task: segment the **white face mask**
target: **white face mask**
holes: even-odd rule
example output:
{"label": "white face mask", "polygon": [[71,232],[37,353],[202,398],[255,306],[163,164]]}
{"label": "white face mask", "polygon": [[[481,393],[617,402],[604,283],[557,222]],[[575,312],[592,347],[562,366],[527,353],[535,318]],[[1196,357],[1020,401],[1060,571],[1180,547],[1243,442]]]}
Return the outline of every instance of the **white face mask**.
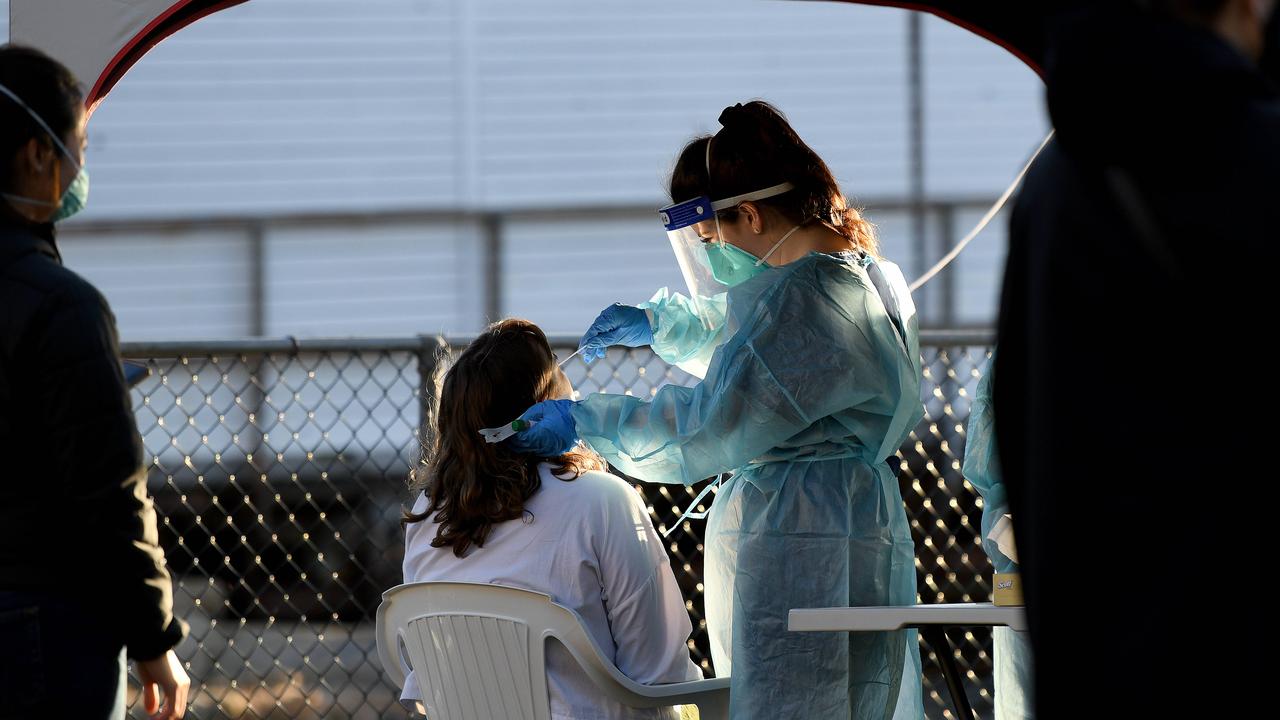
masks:
{"label": "white face mask", "polygon": [[81,211],[86,206],[89,189],[89,178],[87,172],[47,123],[19,97],[7,87],[0,83],[0,92],[21,107],[48,135],[55,146],[76,170],[76,175],[70,184],[57,202],[43,200],[7,193],[0,193],[9,202],[48,208],[56,207],[58,209],[49,220],[55,223],[70,217]]}

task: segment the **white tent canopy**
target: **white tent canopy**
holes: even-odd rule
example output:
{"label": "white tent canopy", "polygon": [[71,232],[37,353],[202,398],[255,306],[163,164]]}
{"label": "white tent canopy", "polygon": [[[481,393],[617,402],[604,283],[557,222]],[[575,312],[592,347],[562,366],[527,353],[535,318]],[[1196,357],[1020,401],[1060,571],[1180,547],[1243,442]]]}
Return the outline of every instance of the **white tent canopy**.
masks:
{"label": "white tent canopy", "polygon": [[39,48],[69,67],[87,88],[86,105],[91,111],[135,62],[161,40],[202,17],[246,0],[10,0],[10,42]]}
{"label": "white tent canopy", "polygon": [[[89,87],[85,103],[91,112],[129,68],[161,40],[204,16],[247,0],[10,0],[10,42],[38,47],[65,64]],[[933,13],[1006,47],[1035,68],[1042,50],[1040,32],[1044,12],[1019,0],[993,0],[975,5],[964,0],[940,0],[913,2],[905,0],[845,0],[852,3],[896,6]]]}

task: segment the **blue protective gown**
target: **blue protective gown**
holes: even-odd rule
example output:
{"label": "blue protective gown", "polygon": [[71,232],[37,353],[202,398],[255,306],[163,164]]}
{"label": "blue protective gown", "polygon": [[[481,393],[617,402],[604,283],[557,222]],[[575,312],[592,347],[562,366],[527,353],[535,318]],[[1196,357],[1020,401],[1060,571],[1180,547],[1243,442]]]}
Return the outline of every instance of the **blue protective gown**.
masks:
{"label": "blue protective gown", "polygon": [[[732,676],[731,717],[736,718],[922,718],[919,650],[914,630],[889,633],[793,633],[786,630],[789,609],[807,607],[912,604],[916,596],[914,547],[896,477],[887,462],[922,416],[919,388],[921,373],[914,307],[900,272],[891,263],[879,263],[901,330],[896,327],[862,260],[852,253],[813,254],[745,281],[728,292],[722,318],[697,323],[687,299],[660,294],[648,308],[658,320],[654,348],[660,355],[691,370],[706,369],[696,386],[664,385],[650,401],[624,395],[591,394],[573,410],[579,436],[622,471],[647,481],[691,484],[732,470],[712,507],[706,530],[704,576],[707,620],[716,671]],[[682,339],[670,331],[684,327]]]}
{"label": "blue protective gown", "polygon": [[[971,406],[966,436],[966,446],[962,472],[983,498],[983,512],[981,526],[983,548],[998,573],[1018,572],[1017,564],[1001,552],[994,541],[986,537],[999,518],[1009,512],[1008,499],[1002,480],[996,448],[992,396],[992,384],[994,361],[993,357],[979,383]],[[1020,720],[1034,717],[1030,694],[1032,683],[1032,657],[1027,635],[1005,627],[994,627],[993,633],[995,712],[997,720]]]}

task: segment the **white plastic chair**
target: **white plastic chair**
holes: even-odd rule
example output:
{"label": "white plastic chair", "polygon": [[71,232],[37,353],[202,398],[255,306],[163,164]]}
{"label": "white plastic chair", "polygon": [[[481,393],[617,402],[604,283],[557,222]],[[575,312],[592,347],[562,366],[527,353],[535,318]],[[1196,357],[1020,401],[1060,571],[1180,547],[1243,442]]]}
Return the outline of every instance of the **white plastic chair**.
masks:
{"label": "white plastic chair", "polygon": [[402,688],[409,668],[415,670],[429,720],[551,720],[545,665],[545,644],[551,637],[564,645],[605,697],[630,707],[698,706],[701,720],[727,720],[729,708],[729,678],[725,678],[646,686],[627,678],[605,657],[584,628],[581,618],[573,611],[554,603],[546,594],[494,585],[473,583],[429,582],[400,585],[385,592],[377,614],[377,648],[385,671]]}

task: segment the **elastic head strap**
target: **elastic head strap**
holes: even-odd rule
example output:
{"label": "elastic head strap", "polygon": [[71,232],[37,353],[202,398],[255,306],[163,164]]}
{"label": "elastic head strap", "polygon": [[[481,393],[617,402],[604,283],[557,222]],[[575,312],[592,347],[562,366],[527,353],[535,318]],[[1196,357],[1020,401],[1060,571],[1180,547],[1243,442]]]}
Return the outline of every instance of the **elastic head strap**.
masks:
{"label": "elastic head strap", "polygon": [[794,189],[794,185],[788,181],[762,189],[742,194],[719,200],[712,201],[712,210],[719,211],[732,207],[744,202],[760,200],[776,196]]}
{"label": "elastic head strap", "polygon": [[53,142],[67,158],[71,161],[78,171],[81,169],[76,157],[70,152],[62,141],[44,120],[44,119],[31,108],[15,93],[4,85],[0,83],[0,93],[8,97],[26,112],[49,136]]}

